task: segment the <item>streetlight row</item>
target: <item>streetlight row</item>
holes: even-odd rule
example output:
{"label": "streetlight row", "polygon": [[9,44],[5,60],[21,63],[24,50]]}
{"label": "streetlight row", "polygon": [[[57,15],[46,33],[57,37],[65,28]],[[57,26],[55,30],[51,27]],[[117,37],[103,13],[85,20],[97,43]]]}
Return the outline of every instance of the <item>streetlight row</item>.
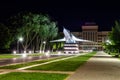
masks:
{"label": "streetlight row", "polygon": [[[22,42],[23,41],[23,37],[19,37],[17,43],[17,50],[19,54],[19,42]],[[45,49],[45,47],[46,41],[43,41],[44,47],[43,52]]]}

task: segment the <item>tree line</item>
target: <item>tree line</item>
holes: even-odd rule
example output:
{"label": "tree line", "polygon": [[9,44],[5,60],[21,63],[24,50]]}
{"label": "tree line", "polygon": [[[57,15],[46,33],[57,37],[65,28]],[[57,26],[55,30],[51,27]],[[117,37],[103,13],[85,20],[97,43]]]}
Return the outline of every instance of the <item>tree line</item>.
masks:
{"label": "tree line", "polygon": [[[33,50],[35,50],[33,51],[38,50],[42,51],[46,46],[47,44],[47,48],[51,48],[50,46],[54,45],[48,42],[53,39],[58,35],[58,31],[57,22],[51,20],[51,19],[48,15],[44,14],[35,14],[30,12],[28,13],[20,13],[16,15],[11,17],[7,20],[7,24],[6,25],[2,23],[0,25],[0,48],[1,50],[15,48],[15,50],[17,46],[16,45],[18,41],[19,37],[23,37],[24,40],[20,44],[25,52],[26,51],[29,49]],[[45,44],[42,43],[45,42]]]}
{"label": "tree line", "polygon": [[103,46],[107,53],[108,51],[109,55],[111,53],[116,53],[114,54],[117,58],[120,54],[119,55],[120,51],[120,21],[118,20],[119,21],[115,21],[115,23],[113,27],[112,26],[112,30],[113,31],[109,32],[108,39],[104,44],[103,42]]}

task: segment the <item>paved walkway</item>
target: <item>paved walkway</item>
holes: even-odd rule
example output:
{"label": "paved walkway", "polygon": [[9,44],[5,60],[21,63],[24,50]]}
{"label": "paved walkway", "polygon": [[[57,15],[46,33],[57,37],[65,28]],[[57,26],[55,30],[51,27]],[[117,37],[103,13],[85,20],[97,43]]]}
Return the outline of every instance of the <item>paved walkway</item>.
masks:
{"label": "paved walkway", "polygon": [[35,72],[48,73],[52,73],[65,74],[69,74],[70,75],[75,73],[72,71],[50,71],[38,70],[17,70],[5,69],[1,69],[0,71],[1,73],[0,74],[5,74],[11,72]]}
{"label": "paved walkway", "polygon": [[66,80],[120,80],[120,60],[112,57],[108,55],[103,52],[98,52],[95,56],[90,59],[89,60],[86,64],[77,69],[77,70],[74,74],[67,78],[69,79]]}
{"label": "paved walkway", "polygon": [[[0,66],[12,65],[21,63],[34,61],[39,60],[51,58],[63,56],[70,56],[74,54],[67,55],[65,54],[55,55],[54,54],[49,56],[44,55],[42,56],[43,55],[39,56],[35,56],[37,57],[30,56],[26,57],[16,58],[6,59],[0,60]],[[86,53],[82,54],[78,54],[79,55],[85,55]],[[76,55],[77,55],[77,54],[76,54]]]}
{"label": "paved walkway", "polygon": [[33,61],[38,60],[46,59],[54,57],[58,57],[60,55],[50,55],[52,56],[47,57],[49,56],[42,56],[30,57],[32,56],[23,58],[18,58],[6,59],[0,60],[0,66],[3,66],[13,64],[21,63],[25,62],[29,62]]}
{"label": "paved walkway", "polygon": [[[55,73],[66,74],[70,74],[70,75],[74,73],[75,72],[69,71],[70,72],[64,71],[48,71],[34,70],[23,70],[25,69],[33,67],[42,65],[51,63],[59,61],[68,59],[76,57],[82,55],[88,54],[89,53],[85,53],[83,54],[78,54],[73,56],[69,56],[67,57],[54,60],[42,63],[28,66],[16,69],[0,69],[0,74],[6,74],[12,72],[38,72],[51,73]],[[50,57],[54,57],[58,55],[53,55]],[[45,58],[40,58],[43,59]],[[25,59],[26,59],[26,58],[25,57]]]}
{"label": "paved walkway", "polygon": [[56,62],[63,60],[64,60],[76,57],[78,56],[88,54],[86,53],[82,54],[80,54],[76,55],[63,58],[50,61],[38,64],[28,66],[16,69],[19,70],[23,70],[29,68],[31,68],[37,66],[43,65],[51,63]]}

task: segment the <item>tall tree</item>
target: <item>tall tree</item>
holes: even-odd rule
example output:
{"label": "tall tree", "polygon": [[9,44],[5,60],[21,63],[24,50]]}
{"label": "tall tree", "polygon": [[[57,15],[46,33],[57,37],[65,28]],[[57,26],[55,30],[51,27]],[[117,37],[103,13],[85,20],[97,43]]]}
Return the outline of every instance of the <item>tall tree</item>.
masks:
{"label": "tall tree", "polygon": [[[56,37],[58,33],[58,30],[56,22],[50,20],[48,16],[49,22],[48,20],[47,24],[45,24],[41,27],[40,32],[41,32],[40,35],[40,39],[41,37],[40,41],[41,41],[40,47],[40,51],[44,50],[47,43],[47,45],[49,45],[49,41]],[[43,46],[43,42],[48,42],[44,44],[44,48]],[[43,48],[43,49],[42,50],[42,48]]]}
{"label": "tall tree", "polygon": [[120,36],[119,38],[120,34],[120,22],[116,21],[115,20],[115,25],[116,26],[112,27],[112,30],[109,35],[109,38],[114,44],[119,45],[120,45]]}
{"label": "tall tree", "polygon": [[[34,46],[32,45],[36,46],[36,48],[37,50],[41,43],[41,45],[42,49],[43,47],[43,41],[48,41],[48,39],[53,38],[56,36],[58,29],[57,31],[56,23],[50,20],[50,18],[46,15],[38,14],[26,13],[28,14],[24,14],[20,15],[20,14],[13,18],[20,18],[16,20],[18,21],[15,20],[17,19],[13,19],[16,21],[13,21],[14,25],[18,26],[19,28],[17,29],[18,33],[17,32],[17,37],[20,36],[22,36],[24,39],[23,43],[22,41],[22,45],[25,51],[26,49],[27,51],[27,47],[28,49],[30,45]],[[34,40],[35,42],[33,42]],[[36,42],[36,44],[34,43]]]}
{"label": "tall tree", "polygon": [[35,38],[39,32],[40,26],[40,16],[36,14],[29,13],[27,14],[22,16],[22,24],[21,28],[18,29],[18,35],[23,36],[24,40],[22,44],[25,51],[27,50],[27,49]]}
{"label": "tall tree", "polygon": [[[112,44],[112,49],[114,49],[114,51],[118,51],[116,52],[120,51],[120,36],[119,38],[120,34],[120,22],[119,21],[115,21],[115,25],[113,26],[112,30],[109,34],[109,38]],[[110,48],[111,50],[111,45],[107,46],[109,47],[110,46],[109,50]]]}
{"label": "tall tree", "polygon": [[11,35],[10,31],[4,24],[0,23],[0,49],[6,49],[10,48],[10,45],[12,41]]}

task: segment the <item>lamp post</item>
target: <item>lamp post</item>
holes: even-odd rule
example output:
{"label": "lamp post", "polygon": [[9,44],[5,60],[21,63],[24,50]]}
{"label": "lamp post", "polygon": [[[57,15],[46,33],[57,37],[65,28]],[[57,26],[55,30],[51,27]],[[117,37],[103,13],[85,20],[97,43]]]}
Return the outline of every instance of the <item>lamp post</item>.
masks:
{"label": "lamp post", "polygon": [[43,47],[43,54],[45,51],[45,47],[46,41],[43,41],[44,46]]}
{"label": "lamp post", "polygon": [[[106,40],[106,44],[107,46],[111,46],[112,44],[110,40]],[[108,53],[109,55],[111,50],[109,49],[108,49],[109,52]]]}
{"label": "lamp post", "polygon": [[23,41],[23,37],[19,37],[17,43],[17,50],[19,54],[19,42],[22,42]]}
{"label": "lamp post", "polygon": [[111,44],[111,41],[110,40],[106,40],[107,45]]}

